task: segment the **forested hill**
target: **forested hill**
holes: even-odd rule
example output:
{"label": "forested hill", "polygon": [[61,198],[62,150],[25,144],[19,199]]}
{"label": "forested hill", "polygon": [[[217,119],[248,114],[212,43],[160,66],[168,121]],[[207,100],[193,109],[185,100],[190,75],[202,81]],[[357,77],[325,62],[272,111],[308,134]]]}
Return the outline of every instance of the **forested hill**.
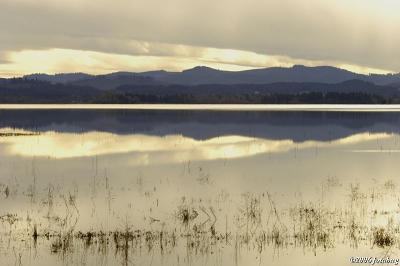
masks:
{"label": "forested hill", "polygon": [[[358,80],[350,80],[338,83],[296,82],[281,82],[265,84],[207,84],[193,85],[171,84],[158,82],[153,78],[132,77],[128,74],[127,81],[134,79],[135,83],[121,84],[117,82],[103,83],[102,87],[97,87],[87,80],[68,82],[55,82],[24,78],[0,79],[0,103],[125,103],[214,103],[223,104],[233,103],[254,104],[269,103],[273,104],[284,103],[342,103],[375,104],[400,103],[400,92],[396,86],[377,85],[370,82]],[[113,85],[108,89],[107,84]]]}
{"label": "forested hill", "polygon": [[121,85],[127,84],[131,85],[136,84],[168,84],[191,85],[214,84],[267,84],[281,82],[301,82],[328,83],[333,84],[355,79],[373,83],[379,85],[386,85],[400,83],[400,74],[375,74],[365,75],[352,72],[343,69],[327,66],[309,67],[300,65],[296,65],[288,68],[280,67],[274,67],[248,70],[242,71],[226,71],[200,66],[189,69],[179,72],[170,72],[162,70],[135,73],[131,72],[118,72],[101,75],[91,75],[83,73],[68,73],[52,75],[40,74],[27,75],[25,78],[52,82],[55,83],[74,83],[78,85],[86,85],[102,89],[114,89]]}

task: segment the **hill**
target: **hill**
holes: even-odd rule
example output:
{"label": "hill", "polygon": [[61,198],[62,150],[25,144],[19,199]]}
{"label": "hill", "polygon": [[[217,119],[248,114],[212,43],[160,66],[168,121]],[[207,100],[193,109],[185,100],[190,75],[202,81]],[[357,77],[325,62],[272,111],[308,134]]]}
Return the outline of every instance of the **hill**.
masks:
{"label": "hill", "polygon": [[89,78],[75,81],[70,83],[76,85],[93,87],[102,90],[111,90],[116,88],[122,85],[158,85],[162,83],[156,81],[153,77],[145,76],[133,73],[125,72],[118,72],[105,75],[99,75]]}
{"label": "hill", "polygon": [[361,80],[373,83],[379,85],[389,85],[395,83],[400,83],[400,74],[390,74],[382,75],[378,74],[364,75],[329,66],[310,67],[298,65],[289,68],[277,67],[239,71],[226,71],[200,66],[180,72],[169,72],[161,70],[137,73],[125,72],[119,72],[95,76],[82,73],[60,74],[52,75],[40,74],[28,75],[23,78],[53,82],[54,83],[73,83],[77,85],[82,85],[95,87],[102,90],[113,89],[121,85],[141,85],[168,84],[191,85],[214,84],[266,84],[282,82],[290,82],[339,83],[350,80]]}
{"label": "hill", "polygon": [[189,85],[208,84],[261,84],[281,82],[310,82],[337,83],[352,79],[363,79],[362,75],[353,73],[345,70],[331,67],[315,67],[295,66],[291,68],[284,68],[278,67],[240,71],[223,71],[205,67],[198,67],[180,72],[171,74],[160,79],[163,81],[170,84],[179,84]]}
{"label": "hill", "polygon": [[193,85],[206,84],[265,84],[283,82],[305,82],[328,83],[338,83],[350,80],[361,80],[380,85],[388,85],[396,82],[400,82],[400,74],[377,74],[365,75],[352,72],[339,68],[328,66],[309,67],[301,65],[296,65],[290,68],[276,67],[238,71],[223,71],[205,67],[197,67],[179,72],[172,72],[157,79],[163,82],[171,84]]}
{"label": "hill", "polygon": [[164,85],[150,86],[124,85],[117,88],[116,90],[123,93],[155,95],[172,95],[179,94],[202,95],[210,95],[215,94],[222,95],[245,94],[265,95],[272,94],[296,94],[313,92],[324,93],[334,92],[343,93],[361,93],[381,95],[389,97],[393,97],[399,94],[399,89],[393,87],[376,85],[369,82],[358,80],[350,80],[335,84],[308,82],[280,82],[268,84],[209,84],[188,86],[186,85]]}
{"label": "hill", "polygon": [[10,79],[5,82],[0,84],[0,103],[84,103],[89,101],[100,94],[99,90],[90,87],[76,86],[58,83],[54,84],[49,82],[36,80],[18,79]]}
{"label": "hill", "polygon": [[48,74],[38,73],[36,74],[25,75],[23,78],[33,80],[45,81],[53,83],[66,83],[73,82],[84,79],[87,79],[93,76],[88,74],[82,73],[63,73],[51,75]]}

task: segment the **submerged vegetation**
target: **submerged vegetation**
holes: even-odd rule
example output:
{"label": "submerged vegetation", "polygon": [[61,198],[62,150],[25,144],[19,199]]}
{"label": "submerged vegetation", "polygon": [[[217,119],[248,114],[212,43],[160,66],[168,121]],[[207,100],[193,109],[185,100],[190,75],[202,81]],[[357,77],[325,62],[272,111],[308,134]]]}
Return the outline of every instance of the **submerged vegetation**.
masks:
{"label": "submerged vegetation", "polygon": [[[399,209],[381,211],[374,208],[387,197],[383,192],[395,189],[395,184],[391,181],[381,186],[381,190],[362,191],[359,185],[349,185],[348,196],[343,203],[345,207],[333,207],[321,199],[317,202],[309,202],[301,201],[287,208],[281,208],[274,202],[274,196],[267,192],[254,194],[250,193],[243,194],[234,214],[230,214],[214,206],[196,205],[193,199],[182,198],[181,202],[170,215],[173,219],[167,222],[151,217],[149,219],[149,226],[142,227],[126,222],[123,229],[97,230],[82,231],[76,227],[79,222],[79,206],[74,195],[55,195],[53,190],[48,188],[46,198],[39,204],[48,208],[47,220],[49,225],[45,226],[30,216],[25,218],[11,213],[1,214],[0,221],[3,227],[0,237],[1,242],[7,239],[34,243],[34,249],[47,247],[48,252],[67,262],[74,253],[88,250],[103,256],[114,254],[123,265],[130,265],[138,252],[151,254],[155,252],[161,256],[183,249],[192,256],[199,255],[212,255],[218,250],[230,248],[239,252],[243,249],[252,249],[260,255],[266,250],[283,250],[300,248],[308,251],[315,255],[341,245],[357,248],[361,246],[369,246],[384,250],[400,245],[400,222],[395,219],[400,213]],[[65,217],[57,216],[52,210],[57,200],[64,204]],[[326,184],[327,189],[339,183],[328,180]]]}

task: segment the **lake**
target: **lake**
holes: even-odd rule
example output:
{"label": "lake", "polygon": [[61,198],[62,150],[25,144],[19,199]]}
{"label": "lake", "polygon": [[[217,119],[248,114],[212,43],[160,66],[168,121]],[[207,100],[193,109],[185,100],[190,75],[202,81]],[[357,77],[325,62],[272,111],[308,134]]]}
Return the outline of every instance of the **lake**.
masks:
{"label": "lake", "polygon": [[400,171],[400,115],[398,106],[193,106],[158,105],[120,106],[1,105],[0,111],[0,265],[280,265],[349,265],[352,257],[400,258],[400,204],[398,175]]}

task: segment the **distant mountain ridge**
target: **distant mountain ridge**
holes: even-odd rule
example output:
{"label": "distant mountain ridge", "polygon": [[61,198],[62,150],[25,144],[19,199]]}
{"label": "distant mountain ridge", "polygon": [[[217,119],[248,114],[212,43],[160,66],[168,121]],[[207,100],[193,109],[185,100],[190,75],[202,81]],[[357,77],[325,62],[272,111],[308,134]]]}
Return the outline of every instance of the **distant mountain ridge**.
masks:
{"label": "distant mountain ridge", "polygon": [[101,75],[93,75],[82,73],[65,73],[52,75],[44,74],[33,74],[20,78],[0,79],[0,103],[171,103],[211,103],[216,104],[237,103],[256,104],[267,103],[271,104],[288,103],[320,103],[335,104],[339,103],[400,104],[400,74],[379,75],[379,74],[364,75],[329,66],[311,67],[297,65],[289,68],[277,67],[239,71],[224,71],[200,66],[179,72],[171,72],[160,70],[136,73],[130,72],[117,72]]}
{"label": "distant mountain ridge", "polygon": [[170,72],[162,70],[135,73],[133,72],[118,72],[101,75],[91,75],[83,73],[69,73],[52,75],[42,74],[35,74],[23,76],[27,79],[33,79],[52,82],[53,83],[74,83],[77,85],[83,85],[92,86],[101,89],[114,89],[121,85],[143,85],[168,84],[191,85],[214,84],[266,84],[282,82],[305,82],[328,83],[339,83],[350,80],[360,80],[370,82],[379,85],[400,84],[400,73],[396,74],[375,74],[365,75],[334,67],[328,66],[309,67],[301,65],[296,65],[290,68],[276,67],[238,71],[224,71],[202,66],[196,67],[179,72]]}
{"label": "distant mountain ridge", "polygon": [[95,76],[89,74],[83,73],[61,73],[52,75],[48,74],[40,73],[35,73],[37,74],[32,74],[23,76],[23,78],[27,79],[45,81],[55,83],[67,83],[85,79],[88,79]]}
{"label": "distant mountain ridge", "polygon": [[71,84],[85,86],[90,86],[102,90],[106,90],[115,89],[120,86],[128,84],[141,85],[157,85],[162,84],[153,78],[148,76],[140,75],[133,73],[113,73],[106,75],[98,75],[91,78],[84,79],[73,81],[75,82],[70,82]]}

